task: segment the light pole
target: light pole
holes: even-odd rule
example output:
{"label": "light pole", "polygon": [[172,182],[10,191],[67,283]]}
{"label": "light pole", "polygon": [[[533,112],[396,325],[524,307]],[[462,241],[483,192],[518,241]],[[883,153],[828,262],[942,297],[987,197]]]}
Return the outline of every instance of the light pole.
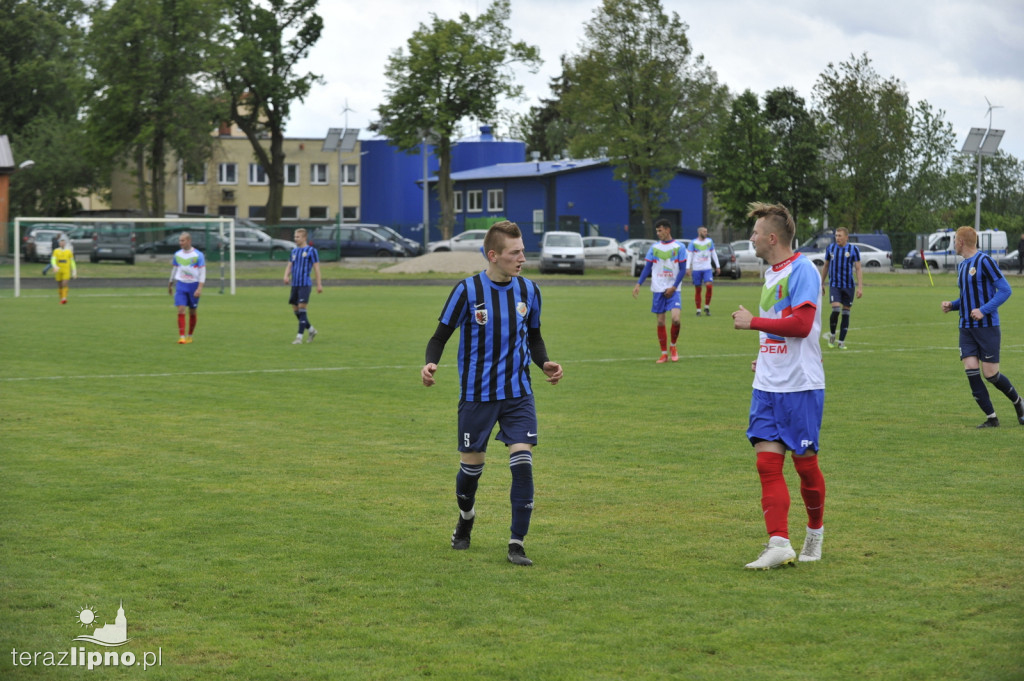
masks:
{"label": "light pole", "polygon": [[971,128],[960,153],[977,154],[976,214],[974,227],[976,232],[980,232],[981,187],[982,175],[982,156],[995,156],[1005,130],[992,130],[992,109],[1003,107],[991,105],[986,97],[986,101],[989,105],[987,113],[989,120],[988,129]]}
{"label": "light pole", "polygon": [[337,167],[338,199],[338,224],[342,224],[343,200],[342,154],[354,151],[357,145],[359,129],[351,129],[347,128],[329,128],[321,150],[325,152],[337,151],[338,156]]}

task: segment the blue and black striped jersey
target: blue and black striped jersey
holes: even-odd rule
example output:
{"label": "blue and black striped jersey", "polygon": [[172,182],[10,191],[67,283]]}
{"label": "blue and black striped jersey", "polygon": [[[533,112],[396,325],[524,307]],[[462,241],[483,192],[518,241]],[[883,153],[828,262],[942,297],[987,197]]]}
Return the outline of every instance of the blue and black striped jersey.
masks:
{"label": "blue and black striped jersey", "polygon": [[[999,326],[998,305],[1006,299],[998,293],[999,288],[1009,289],[998,266],[990,256],[979,251],[962,261],[957,265],[957,278],[960,295],[957,308],[960,314],[959,328],[978,328]],[[978,308],[985,314],[981,321],[970,318],[971,310]],[[990,310],[985,309],[986,304],[995,301],[995,305],[989,305]]]}
{"label": "blue and black striped jersey", "polygon": [[831,287],[840,288],[853,288],[857,285],[854,276],[854,263],[861,260],[859,249],[850,242],[841,247],[836,243],[832,243],[826,248],[825,259],[828,264],[828,277]]}
{"label": "blue and black striped jersey", "polygon": [[292,286],[312,286],[312,281],[311,276],[314,264],[319,262],[318,250],[314,246],[308,245],[304,247],[297,247],[292,250],[290,258],[292,267],[291,274]]}
{"label": "blue and black striped jersey", "polygon": [[462,400],[482,402],[500,400],[532,394],[529,370],[531,356],[528,337],[529,329],[540,328],[541,298],[539,288],[531,281],[522,277],[514,277],[504,285],[492,282],[483,271],[460,282],[452,290],[439,318],[440,323],[461,329],[458,362]]}

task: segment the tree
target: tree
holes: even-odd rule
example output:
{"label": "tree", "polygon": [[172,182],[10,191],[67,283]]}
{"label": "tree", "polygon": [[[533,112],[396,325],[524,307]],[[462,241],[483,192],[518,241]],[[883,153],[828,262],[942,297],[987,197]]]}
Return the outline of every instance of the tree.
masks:
{"label": "tree", "polygon": [[560,112],[562,99],[567,91],[575,85],[570,67],[564,55],[561,59],[562,71],[560,75],[551,79],[549,85],[552,94],[551,98],[540,100],[539,106],[533,106],[527,114],[516,121],[512,134],[525,141],[528,150],[539,152],[542,158],[551,159],[569,149],[573,134],[572,122]]}
{"label": "tree", "polygon": [[798,223],[822,205],[825,190],[820,152],[824,142],[811,113],[806,109],[804,100],[791,88],[778,88],[765,94],[764,116],[774,144],[769,181],[769,197],[787,206]]}
{"label": "tree", "polygon": [[[293,103],[303,101],[314,84],[323,82],[321,76],[309,72],[298,77],[294,72],[296,65],[307,56],[320,37],[323,29],[323,19],[314,12],[318,0],[266,0],[266,8],[256,0],[229,0],[229,17],[222,29],[220,43],[225,47],[218,58],[219,66],[215,72],[226,94],[224,118],[235,122],[249,140],[256,160],[268,176],[268,196],[265,219],[270,225],[281,221],[285,174],[284,127],[290,116]],[[269,149],[263,145],[269,137]]]}
{"label": "tree", "polygon": [[407,152],[414,152],[427,134],[435,140],[434,153],[439,162],[437,190],[441,213],[440,228],[444,238],[450,238],[454,225],[454,208],[451,175],[451,153],[454,135],[460,121],[469,117],[493,121],[500,97],[517,98],[523,89],[514,83],[513,64],[522,63],[535,72],[540,63],[538,49],[523,42],[513,42],[507,25],[510,15],[510,0],[495,0],[487,10],[474,19],[464,13],[456,20],[443,20],[433,13],[430,25],[421,24],[407,42],[408,53],[399,48],[389,57],[385,72],[387,83],[384,103],[376,109],[381,119],[371,127],[388,137],[392,144]]}
{"label": "tree", "polygon": [[829,152],[826,156],[830,192],[834,198],[829,212],[852,231],[910,231],[929,221],[934,209],[947,203],[946,190],[940,180],[948,163],[953,144],[952,127],[924,101],[912,108],[904,84],[896,78],[881,79],[865,54],[837,66],[830,63],[814,86],[817,109],[826,137]]}
{"label": "tree", "polygon": [[572,155],[608,155],[614,166],[615,177],[627,184],[632,204],[639,209],[647,237],[653,233],[653,221],[663,199],[662,189],[684,163],[698,166],[718,120],[725,112],[727,90],[700,55],[694,56],[686,34],[688,27],[675,12],[666,16],[659,0],[605,0],[586,27],[583,51],[568,60],[577,85],[564,93],[561,112],[573,125]]}
{"label": "tree", "polygon": [[97,94],[90,108],[89,125],[101,165],[109,169],[122,165],[134,169],[140,210],[150,215],[163,216],[168,163],[177,158],[192,166],[209,156],[216,106],[210,83],[202,78],[213,44],[221,7],[219,0],[117,0],[109,8],[99,4],[93,13],[90,37],[90,61],[95,75]]}
{"label": "tree", "polygon": [[[981,206],[981,229],[999,229],[1009,232],[1011,240],[1014,234],[1024,231],[1024,162],[1003,151],[998,151],[996,155],[983,157],[982,161]],[[978,162],[976,154],[957,154],[949,171],[948,178],[951,185],[952,207],[940,216],[943,226],[975,225]]]}
{"label": "tree", "polygon": [[758,98],[752,91],[746,90],[732,102],[730,113],[718,129],[709,154],[707,168],[710,174],[708,185],[714,196],[715,201],[724,213],[727,223],[736,229],[748,224],[748,204],[753,200],[768,200],[770,183],[767,171],[772,161],[772,142]]}
{"label": "tree", "polygon": [[0,0],[0,109],[0,133],[9,135],[17,160],[32,159],[36,164],[31,171],[20,173],[11,184],[10,211],[12,216],[69,215],[78,207],[77,197],[81,189],[96,187],[98,174],[88,158],[88,139],[80,115],[84,108],[89,86],[83,52],[85,4],[77,0],[39,0],[35,2]]}

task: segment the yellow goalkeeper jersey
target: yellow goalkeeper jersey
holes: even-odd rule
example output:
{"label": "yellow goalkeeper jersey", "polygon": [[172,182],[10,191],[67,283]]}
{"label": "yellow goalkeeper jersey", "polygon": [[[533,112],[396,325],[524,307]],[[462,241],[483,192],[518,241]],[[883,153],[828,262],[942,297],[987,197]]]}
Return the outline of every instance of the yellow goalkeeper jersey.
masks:
{"label": "yellow goalkeeper jersey", "polygon": [[51,257],[51,264],[55,272],[55,279],[59,281],[70,279],[72,274],[76,274],[76,268],[73,251],[65,248],[57,248],[53,250]]}

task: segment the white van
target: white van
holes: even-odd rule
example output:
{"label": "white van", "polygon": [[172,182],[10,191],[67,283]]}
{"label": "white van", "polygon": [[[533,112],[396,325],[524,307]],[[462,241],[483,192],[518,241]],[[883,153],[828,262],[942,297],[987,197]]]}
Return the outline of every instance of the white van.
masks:
{"label": "white van", "polygon": [[585,256],[583,240],[581,235],[575,232],[559,231],[544,232],[541,242],[539,270],[541,274],[552,272],[566,271],[572,273],[584,274],[585,266]]}
{"label": "white van", "polygon": [[[954,240],[956,230],[951,228],[932,233],[925,237],[923,247],[924,257],[930,268],[953,268],[964,259],[956,254]],[[1008,241],[1006,232],[998,230],[983,230],[978,233],[978,249],[997,259],[1005,255]]]}

